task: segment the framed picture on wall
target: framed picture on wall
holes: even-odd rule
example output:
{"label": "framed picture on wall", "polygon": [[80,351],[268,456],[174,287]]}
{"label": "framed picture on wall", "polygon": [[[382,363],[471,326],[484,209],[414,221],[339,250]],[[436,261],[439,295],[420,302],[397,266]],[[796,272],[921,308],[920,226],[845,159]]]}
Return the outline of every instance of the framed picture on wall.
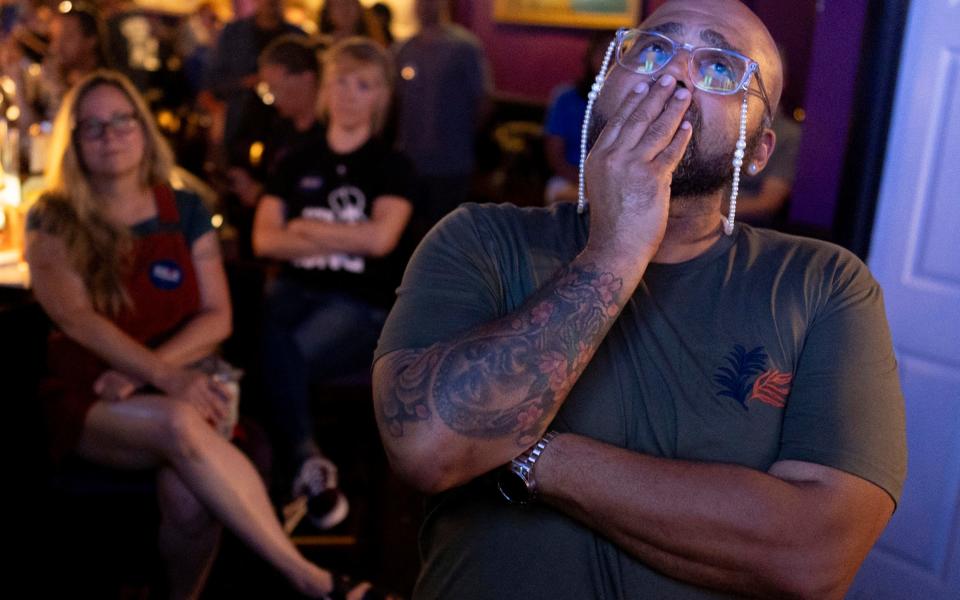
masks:
{"label": "framed picture on wall", "polygon": [[496,22],[506,23],[584,28],[613,29],[632,26],[636,21],[640,13],[640,0],[494,0],[494,18]]}

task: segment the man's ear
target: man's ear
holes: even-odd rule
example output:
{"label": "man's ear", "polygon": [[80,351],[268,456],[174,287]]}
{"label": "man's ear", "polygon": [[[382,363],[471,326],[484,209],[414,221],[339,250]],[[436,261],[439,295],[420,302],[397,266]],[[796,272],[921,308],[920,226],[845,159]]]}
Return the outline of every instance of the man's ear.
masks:
{"label": "man's ear", "polygon": [[747,171],[750,175],[755,175],[759,173],[764,169],[770,158],[775,148],[776,142],[776,135],[772,129],[768,128],[764,128],[757,146],[752,155],[748,157],[748,161],[745,166]]}

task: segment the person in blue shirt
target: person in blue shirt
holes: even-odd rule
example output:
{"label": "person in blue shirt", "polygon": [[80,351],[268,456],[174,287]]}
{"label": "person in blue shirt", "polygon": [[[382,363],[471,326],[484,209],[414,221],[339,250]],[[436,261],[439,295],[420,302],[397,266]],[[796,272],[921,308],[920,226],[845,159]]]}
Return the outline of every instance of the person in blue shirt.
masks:
{"label": "person in blue shirt", "polygon": [[546,157],[553,175],[547,183],[545,191],[545,201],[547,205],[562,201],[576,201],[578,172],[580,131],[587,104],[587,95],[593,82],[593,76],[600,68],[607,47],[613,36],[609,31],[597,31],[591,37],[584,56],[584,68],[582,76],[576,83],[560,86],[553,92],[544,127]]}

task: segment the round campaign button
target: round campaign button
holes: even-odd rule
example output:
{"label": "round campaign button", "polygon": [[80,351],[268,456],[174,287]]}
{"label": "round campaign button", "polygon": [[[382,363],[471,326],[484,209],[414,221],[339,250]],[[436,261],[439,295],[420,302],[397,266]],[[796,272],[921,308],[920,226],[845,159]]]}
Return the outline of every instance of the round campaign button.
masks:
{"label": "round campaign button", "polygon": [[167,259],[157,261],[152,263],[149,272],[151,281],[155,287],[164,290],[171,290],[175,289],[181,285],[183,278],[183,270],[175,261]]}

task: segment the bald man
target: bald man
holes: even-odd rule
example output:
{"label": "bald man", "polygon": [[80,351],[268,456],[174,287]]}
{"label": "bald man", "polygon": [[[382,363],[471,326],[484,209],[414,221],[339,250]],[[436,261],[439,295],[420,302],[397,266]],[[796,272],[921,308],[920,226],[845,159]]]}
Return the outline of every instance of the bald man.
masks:
{"label": "bald man", "polygon": [[466,205],[429,233],[409,266],[377,351],[374,369],[375,403],[382,438],[395,470],[432,497],[421,533],[423,567],[415,598],[841,598],[894,510],[906,474],[903,403],[880,290],[862,262],[840,247],[739,224],[720,210],[743,170],[762,171],[776,144],[769,124],[782,88],[777,50],[762,22],[741,3],[729,0],[668,1],[635,30],[619,32],[592,115],[591,150],[585,166],[587,212],[568,204],[545,209]]}

